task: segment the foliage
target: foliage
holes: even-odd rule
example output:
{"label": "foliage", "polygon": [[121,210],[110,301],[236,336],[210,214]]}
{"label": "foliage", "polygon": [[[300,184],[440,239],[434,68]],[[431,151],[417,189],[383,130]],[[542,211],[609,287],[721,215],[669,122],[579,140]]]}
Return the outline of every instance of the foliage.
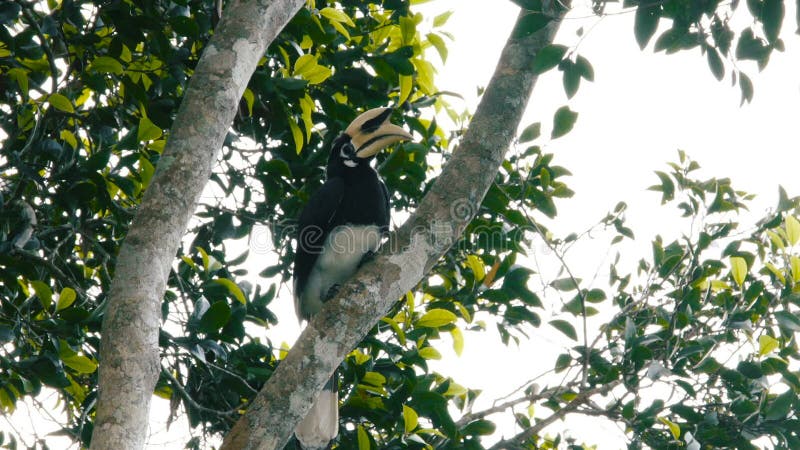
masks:
{"label": "foliage", "polygon": [[[790,449],[796,442],[795,394],[800,383],[788,363],[795,358],[797,255],[792,251],[800,235],[794,201],[784,197],[778,209],[752,233],[736,236],[732,216],[747,200],[725,180],[694,180],[688,158],[659,177],[664,202],[677,203],[687,218],[707,219],[700,233],[667,243],[655,241],[652,260],[644,261],[638,274],[611,273],[614,292],[587,287],[573,275],[547,281],[548,290],[533,291],[534,271],[524,263],[533,238],[544,238],[559,256],[578,236],[555,240],[536,218],[556,216],[555,200],[573,194],[562,180],[568,174],[543,148],[539,123],[526,127],[477,212],[453,204],[452,214],[477,214],[463,236],[413,293],[409,292],[342,364],[339,381],[343,404],[340,448],[486,448],[495,428],[487,412],[471,411],[477,392],[429,369],[428,362],[440,357],[438,338],[449,333],[458,354],[463,346],[462,329],[481,330],[487,325],[473,318],[488,312],[504,343],[518,341],[544,320],[569,339],[585,340],[557,359],[554,370],[575,376],[563,385],[537,391],[531,385],[513,404],[543,404],[556,418],[579,409],[623,422],[632,432],[632,444],[668,449],[690,433],[703,445],[746,447],[751,439],[765,434]],[[65,419],[62,434],[83,446],[90,442],[96,393],[100,323],[120,243],[153,174],[187,82],[217,20],[211,0],[37,1],[16,0],[0,4],[0,174],[0,343],[0,408],[11,413],[22,398],[38,398],[47,388],[58,392]],[[445,112],[457,124],[469,119],[451,108],[436,87],[431,55],[447,59],[447,13],[427,21],[403,0],[318,2],[310,1],[270,47],[248,86],[208,189],[177,256],[162,305],[161,374],[155,394],[169,399],[205,437],[225,433],[283,356],[270,340],[270,327],[280,319],[269,309],[290,275],[294,221],[308,197],[321,185],[329,143],[360,110],[392,104],[399,107],[393,120],[412,129],[418,138],[378,158],[378,169],[392,191],[392,206],[399,215],[418,204],[440,164],[458,143],[459,130],[448,134],[437,124],[436,112]],[[718,56],[766,62],[772,49],[780,49],[781,8],[770,0],[746,3],[757,19],[731,52],[733,35],[717,1],[698,11],[679,1],[637,4],[636,38],[646,45],[661,17],[673,19],[671,33],[656,49],[671,51],[699,46],[708,53],[713,74],[719,74]],[[534,70],[560,69],[569,98],[593,75],[592,65],[573,48],[551,45]],[[581,447],[565,438],[544,438],[542,418],[516,415],[521,432],[512,443],[525,448]],[[597,311],[593,304],[617,312],[591,347],[574,324]],[[661,404],[640,394],[656,375],[668,378],[685,398]],[[549,22],[535,1],[516,1],[530,13],[515,33],[531,33]],[[553,140],[575,127],[578,114],[566,105],[554,113]],[[611,243],[634,236],[624,225],[622,205],[601,223],[616,234]],[[558,315],[548,310],[542,298],[554,290],[575,296]],[[721,355],[750,338],[758,341],[757,349],[738,349],[736,365]],[[593,400],[613,392],[619,395],[606,409],[592,410]],[[753,88],[744,74],[736,71],[746,100]],[[264,268],[257,277],[245,268],[255,260]],[[4,444],[15,446],[15,435],[0,433]],[[722,241],[726,251],[711,255]]]}

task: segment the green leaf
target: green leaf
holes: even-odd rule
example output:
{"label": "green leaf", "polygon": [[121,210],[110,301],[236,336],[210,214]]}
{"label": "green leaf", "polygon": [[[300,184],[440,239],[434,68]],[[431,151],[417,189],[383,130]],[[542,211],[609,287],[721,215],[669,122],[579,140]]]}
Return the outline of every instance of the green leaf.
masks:
{"label": "green leaf", "polygon": [[707,58],[710,69],[715,78],[720,81],[724,78],[724,65],[722,60],[717,49],[713,47],[709,47],[707,50]]}
{"label": "green leaf", "polygon": [[560,65],[560,67],[563,72],[563,87],[568,98],[572,98],[577,92],[580,86],[581,74],[576,69],[574,63],[565,61],[565,63]]}
{"label": "green leaf", "polygon": [[469,423],[468,425],[463,428],[462,433],[467,436],[480,435],[486,436],[490,435],[494,433],[496,429],[496,425],[492,422],[486,419],[480,419]]}
{"label": "green leaf", "polygon": [[578,113],[572,111],[566,105],[559,108],[554,115],[554,125],[551,134],[551,138],[554,139],[564,136],[571,131],[577,121]]}
{"label": "green leaf", "polygon": [[530,35],[542,29],[550,23],[551,19],[543,13],[530,11],[532,12],[527,12],[517,20],[516,25],[512,33],[512,37],[519,39]]}
{"label": "green leaf", "polygon": [[68,307],[73,304],[76,299],[76,294],[75,290],[69,287],[66,287],[60,292],[56,307],[56,311],[60,311]]}
{"label": "green leaf", "polygon": [[231,317],[231,310],[226,301],[219,301],[214,303],[213,303],[200,319],[199,326],[200,331],[207,333],[215,332],[227,324]]}
{"label": "green leaf", "polygon": [[578,55],[575,62],[575,67],[577,71],[582,77],[588,81],[594,81],[594,71],[592,66],[588,59],[582,56]]}
{"label": "green leaf", "polygon": [[800,332],[800,319],[794,314],[788,311],[776,311],[774,315],[779,325],[783,328],[793,332]]}
{"label": "green leaf", "polygon": [[779,38],[783,20],[785,13],[784,0],[764,0],[762,7],[761,16],[764,32],[769,42],[774,44]]}
{"label": "green leaf", "polygon": [[69,113],[74,113],[74,108],[70,100],[65,96],[61,94],[57,93],[52,93],[48,98],[48,102],[50,105],[58,110]]}
{"label": "green leaf", "polygon": [[577,333],[573,325],[568,322],[564,320],[551,320],[549,324],[560,331],[568,337],[573,340],[577,341]]}
{"label": "green leaf", "polygon": [[794,216],[790,215],[785,218],[785,224],[787,239],[790,245],[794,246],[800,239],[800,222]]}
{"label": "green leaf", "polygon": [[371,450],[371,445],[369,437],[366,431],[362,425],[358,425],[357,432],[358,450]]}
{"label": "green leaf", "polygon": [[559,64],[566,54],[567,48],[566,46],[558,44],[551,44],[541,49],[536,55],[532,65],[532,71],[537,74],[543,73],[551,69]]}
{"label": "green leaf", "polygon": [[744,281],[747,274],[748,270],[747,264],[744,258],[740,257],[732,256],[731,258],[730,256],[731,273],[736,284],[741,287]]}
{"label": "green leaf", "polygon": [[212,280],[216,283],[225,286],[233,297],[242,304],[246,305],[247,301],[245,296],[237,284],[233,281],[229,279],[225,278],[220,278]]}
{"label": "green leaf", "polygon": [[776,397],[767,407],[765,411],[764,418],[770,421],[775,421],[785,419],[792,409],[793,403],[797,400],[794,392],[790,389]]}
{"label": "green leaf", "polygon": [[457,317],[453,312],[443,309],[432,309],[427,312],[419,319],[416,321],[415,325],[419,327],[437,328],[443,326],[448,325],[456,321]]}
{"label": "green leaf", "polygon": [[243,94],[243,99],[245,100],[248,110],[248,116],[252,116],[253,112],[253,108],[255,100],[255,97],[253,92],[250,88],[246,88]]}
{"label": "green leaf", "polygon": [[119,61],[112,57],[108,56],[100,56],[93,59],[88,68],[91,71],[102,73],[110,73],[120,75],[123,73],[124,69],[122,65]]}
{"label": "green leaf", "polygon": [[555,280],[550,283],[550,286],[560,291],[567,291],[576,290],[579,288],[578,283],[581,281],[568,277],[567,278],[563,278]]}
{"label": "green leaf", "polygon": [[519,143],[524,143],[532,141],[539,137],[541,134],[541,122],[534,122],[526,127],[521,133],[519,139]]}
{"label": "green leaf", "polygon": [[418,424],[418,415],[416,411],[412,408],[406,405],[403,405],[404,430],[406,434],[410,434],[417,428]]}
{"label": "green leaf", "polygon": [[45,309],[49,309],[52,304],[52,292],[49,285],[39,280],[35,280],[30,282],[30,283],[33,288],[36,295],[40,300],[44,308]]}
{"label": "green leaf", "polygon": [[635,14],[634,34],[637,42],[642,50],[646,47],[649,41],[657,30],[661,12],[659,2],[652,4],[643,4],[638,7]]}
{"label": "green leaf", "polygon": [[138,129],[137,134],[137,139],[140,141],[148,141],[155,140],[161,137],[163,133],[160,127],[154,124],[149,118],[145,117],[141,117],[139,121]]}

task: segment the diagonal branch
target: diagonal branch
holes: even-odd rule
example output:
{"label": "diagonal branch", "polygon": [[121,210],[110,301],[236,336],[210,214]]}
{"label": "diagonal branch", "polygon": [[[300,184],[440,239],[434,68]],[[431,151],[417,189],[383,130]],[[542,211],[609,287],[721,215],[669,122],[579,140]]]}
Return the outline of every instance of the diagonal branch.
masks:
{"label": "diagonal branch", "polygon": [[413,288],[456,240],[473,217],[505,157],[505,152],[513,140],[537,77],[532,71],[533,61],[538,51],[552,42],[565,11],[558,2],[548,2],[547,17],[557,18],[539,30],[525,29],[527,10],[521,13],[500,57],[498,65],[461,143],[416,211],[390,239],[388,244],[372,262],[363,266],[357,275],[343,286],[336,298],[327,303],[308,325],[292,349],[246,412],[226,437],[221,449],[258,449],[271,450],[283,448],[295,426],[307,412],[313,400],[344,357],[405,292]]}

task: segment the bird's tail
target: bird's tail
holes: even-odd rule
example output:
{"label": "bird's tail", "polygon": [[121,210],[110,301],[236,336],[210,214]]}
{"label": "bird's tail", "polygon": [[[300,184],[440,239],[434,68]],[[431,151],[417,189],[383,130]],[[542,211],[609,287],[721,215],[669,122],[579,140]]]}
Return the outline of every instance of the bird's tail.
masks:
{"label": "bird's tail", "polygon": [[338,434],[338,391],[335,385],[335,374],[326,384],[304,419],[295,429],[295,435],[304,450],[321,450],[328,449],[330,443]]}

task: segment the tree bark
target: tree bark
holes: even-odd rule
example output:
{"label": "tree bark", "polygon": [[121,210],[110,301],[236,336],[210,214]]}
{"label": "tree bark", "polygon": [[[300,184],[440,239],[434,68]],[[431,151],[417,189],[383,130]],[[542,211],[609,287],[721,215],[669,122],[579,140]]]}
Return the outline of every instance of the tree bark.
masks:
{"label": "tree bark", "polygon": [[91,449],[141,449],[147,435],[150,403],[159,371],[158,335],[160,324],[160,307],[172,263],[198,199],[210,175],[218,152],[249,80],[266,48],[306,1],[302,0],[262,0],[258,1],[234,1],[229,7],[199,61],[171,130],[167,145],[152,181],[132,223],[118,257],[103,323],[98,402]]}
{"label": "tree bark", "polygon": [[365,265],[311,321],[271,378],[224,440],[221,450],[280,449],[284,447],[297,423],[304,417],[320,389],[343,359],[400,297],[414,287],[458,238],[475,213],[494,178],[514,137],[537,77],[532,71],[532,63],[539,50],[551,43],[566,11],[561,2],[541,2],[549,5],[545,14],[553,20],[545,27],[532,33],[521,32],[531,11],[523,11],[518,18],[516,27],[504,48],[494,74],[484,94],[462,142],[418,208],[371,263]]}

